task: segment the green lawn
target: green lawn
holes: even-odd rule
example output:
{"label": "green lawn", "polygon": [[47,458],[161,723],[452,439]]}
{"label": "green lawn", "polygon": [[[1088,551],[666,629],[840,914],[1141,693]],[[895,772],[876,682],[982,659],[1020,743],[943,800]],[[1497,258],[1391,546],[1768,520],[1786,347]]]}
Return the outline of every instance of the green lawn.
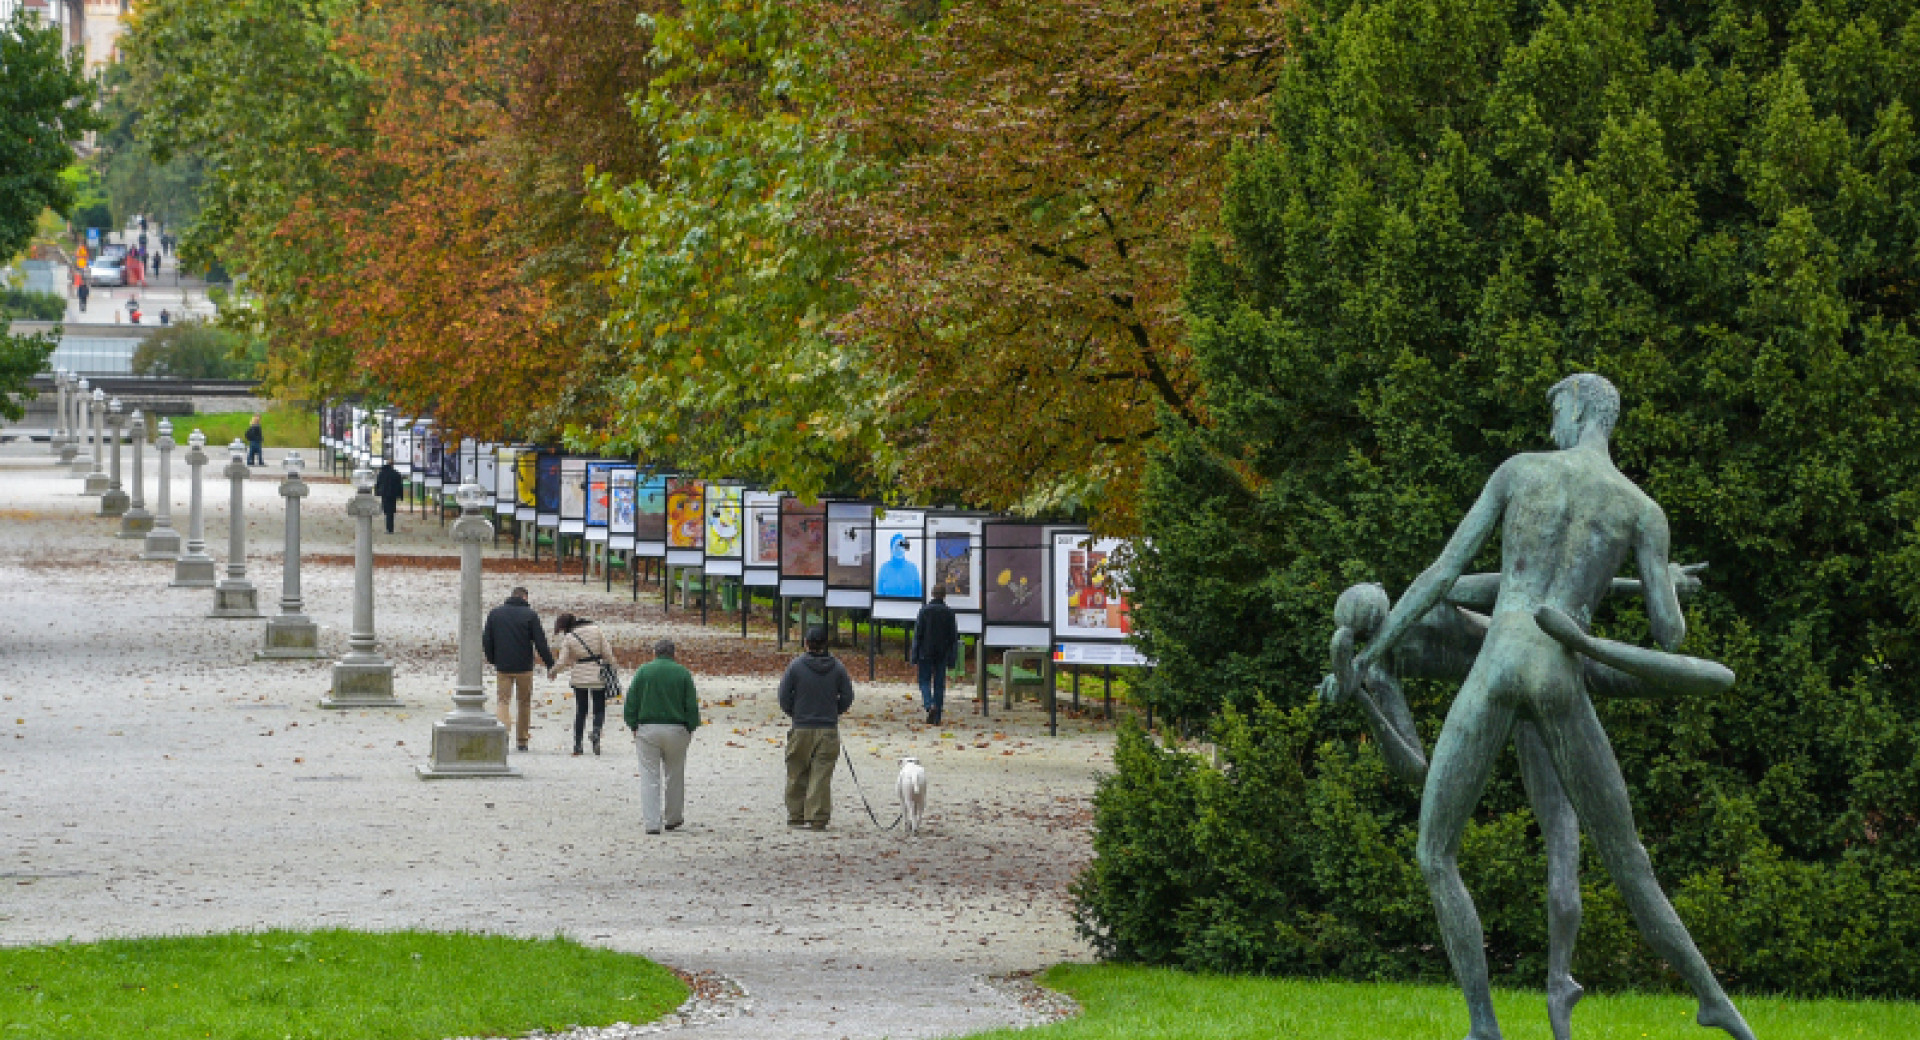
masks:
{"label": "green lawn", "polygon": [[521,1036],[535,1029],[650,1021],[679,1005],[688,990],[669,970],[639,957],[589,948],[567,940],[529,940],[459,933],[368,933],[338,931],[267,932],[0,948],[0,1036],[52,1040],[99,1040],[110,1037],[149,1040],[440,1040],[460,1036]]}
{"label": "green lawn", "polygon": [[[273,408],[261,414],[266,447],[278,448],[318,448],[319,426],[317,413],[288,408]],[[250,412],[199,414],[172,419],[175,439],[183,445],[188,435],[198,427],[205,435],[209,446],[223,446],[243,437],[251,418]]]}
{"label": "green lawn", "polygon": [[[1086,1011],[1082,1017],[1037,1030],[981,1033],[971,1040],[1158,1040],[1458,1040],[1468,1029],[1463,1000],[1452,987],[1201,976],[1159,969],[1064,964],[1046,973],[1040,981],[1076,998]],[[1920,1004],[1837,1000],[1796,1000],[1747,996],[1735,998],[1760,1040],[1888,1040],[1920,1036]],[[1574,1034],[1580,1040],[1703,1040],[1727,1035],[1693,1025],[1694,1003],[1683,995],[1589,994],[1574,1012]],[[1548,1040],[1543,994],[1501,990],[1495,997],[1507,1040]]]}

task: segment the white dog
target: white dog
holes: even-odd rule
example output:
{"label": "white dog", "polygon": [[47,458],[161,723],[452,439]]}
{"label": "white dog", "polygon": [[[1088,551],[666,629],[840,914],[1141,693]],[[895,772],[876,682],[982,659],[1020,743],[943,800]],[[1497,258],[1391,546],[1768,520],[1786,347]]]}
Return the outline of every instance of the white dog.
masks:
{"label": "white dog", "polygon": [[927,785],[926,773],[916,757],[900,757],[901,766],[895,786],[901,803],[906,836],[915,836],[923,819],[926,805]]}

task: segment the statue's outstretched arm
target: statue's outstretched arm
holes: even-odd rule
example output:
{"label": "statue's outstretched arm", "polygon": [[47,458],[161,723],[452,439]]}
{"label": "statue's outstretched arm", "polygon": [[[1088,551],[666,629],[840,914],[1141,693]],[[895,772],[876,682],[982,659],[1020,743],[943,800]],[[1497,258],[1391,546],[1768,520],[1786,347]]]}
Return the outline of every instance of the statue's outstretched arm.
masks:
{"label": "statue's outstretched arm", "polygon": [[1467,566],[1496,529],[1504,512],[1513,460],[1509,460],[1495,472],[1437,560],[1419,576],[1395,605],[1386,623],[1355,662],[1362,674],[1391,653],[1412,626],[1418,623],[1456,584]]}
{"label": "statue's outstretched arm", "polygon": [[1669,527],[1663,512],[1650,499],[1640,522],[1635,550],[1652,636],[1663,649],[1672,650],[1684,641],[1686,627],[1669,561]]}

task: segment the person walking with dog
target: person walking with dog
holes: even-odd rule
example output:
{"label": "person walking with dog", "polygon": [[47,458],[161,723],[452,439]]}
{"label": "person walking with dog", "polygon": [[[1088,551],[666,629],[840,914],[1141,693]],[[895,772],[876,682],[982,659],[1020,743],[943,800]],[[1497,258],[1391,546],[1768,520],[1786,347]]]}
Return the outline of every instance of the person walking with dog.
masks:
{"label": "person walking with dog", "polygon": [[555,634],[559,649],[556,660],[548,670],[548,678],[552,680],[561,670],[567,670],[576,705],[573,733],[573,756],[584,755],[582,741],[589,710],[592,716],[591,745],[595,756],[601,754],[601,735],[605,717],[606,699],[612,693],[602,672],[603,664],[618,667],[612,648],[603,631],[589,619],[579,618],[567,611],[556,616]]}
{"label": "person walking with dog", "polygon": [[686,756],[693,734],[701,724],[697,694],[691,672],[675,660],[675,643],[663,639],[655,644],[655,659],[635,671],[622,715],[627,726],[634,734],[640,771],[643,825],[647,835],[680,828],[684,821],[684,789]]}
{"label": "person walking with dog", "polygon": [[513,729],[515,721],[513,708],[517,700],[516,747],[521,753],[528,750],[535,653],[549,670],[555,663],[537,613],[529,606],[527,588],[515,587],[505,603],[490,610],[483,629],[482,647],[485,660],[495,668],[497,685],[496,715],[502,725]]}
{"label": "person walking with dog", "polygon": [[828,632],[824,625],[813,625],[805,635],[806,652],[792,660],[779,684],[778,697],[781,710],[792,720],[785,753],[787,780],[785,791],[788,827],[808,826],[817,831],[827,828],[832,810],[831,780],[840,752],[838,720],[854,703],[852,680],[844,665],[828,651]]}
{"label": "person walking with dog", "polygon": [[939,725],[942,721],[947,674],[959,659],[960,641],[956,615],[945,602],[946,589],[937,584],[932,592],[932,598],[917,614],[909,647],[909,660],[918,665],[918,681],[928,725]]}

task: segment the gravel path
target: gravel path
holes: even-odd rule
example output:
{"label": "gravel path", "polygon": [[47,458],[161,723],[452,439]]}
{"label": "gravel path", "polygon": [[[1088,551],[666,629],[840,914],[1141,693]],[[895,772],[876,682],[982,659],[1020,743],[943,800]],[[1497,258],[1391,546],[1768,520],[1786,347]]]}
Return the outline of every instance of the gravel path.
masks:
{"label": "gravel path", "polygon": [[[1033,1018],[991,977],[1088,955],[1073,932],[1064,889],[1087,858],[1091,781],[1109,763],[1110,729],[1068,721],[1054,740],[1031,705],[983,724],[957,705],[942,732],[919,725],[916,694],[905,685],[856,683],[860,697],[844,733],[882,820],[891,820],[893,758],[916,753],[931,775],[930,820],[918,841],[880,835],[867,820],[843,767],[836,780],[834,825],[825,833],[788,831],[780,801],[782,732],[771,675],[699,676],[708,719],[690,756],[688,826],[664,837],[641,833],[632,742],[610,721],[605,757],[569,757],[571,706],[559,684],[541,681],[532,753],[514,756],[526,780],[423,783],[412,776],[453,685],[457,572],[393,568],[377,574],[377,630],[395,665],[403,711],[322,712],[329,662],[253,662],[264,622],[207,620],[210,591],[167,589],[171,565],[133,561],[138,543],[114,539],[74,480],[47,463],[44,446],[0,448],[0,721],[0,817],[8,840],[0,851],[0,940],[11,943],[257,927],[464,928],[528,936],[565,935],[732,980],[748,995],[731,1017],[680,1031],[701,1038],[945,1037]],[[605,616],[625,667],[661,634],[701,644],[721,634],[581,583],[537,574],[489,574],[488,601],[525,582],[545,618],[562,609]],[[265,470],[248,488],[253,579],[270,614],[279,592],[280,501]],[[351,569],[337,564],[303,568],[306,602],[330,652],[342,651],[350,613]],[[344,485],[316,482],[304,516],[309,553],[349,553]],[[445,553],[452,545],[436,522],[402,515],[403,532],[379,542],[380,552]],[[209,482],[209,548],[224,558],[226,481]],[[186,528],[183,467],[176,468],[176,527]]]}

